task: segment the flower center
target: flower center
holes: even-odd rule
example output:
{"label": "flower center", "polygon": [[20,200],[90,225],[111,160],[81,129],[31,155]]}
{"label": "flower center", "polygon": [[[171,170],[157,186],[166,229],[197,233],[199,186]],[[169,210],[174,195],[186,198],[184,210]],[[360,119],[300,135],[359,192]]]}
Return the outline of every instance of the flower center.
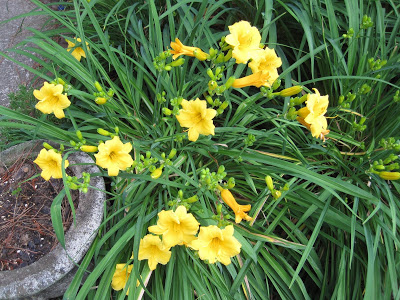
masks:
{"label": "flower center", "polygon": [[117,154],[113,151],[111,151],[109,155],[110,159],[113,160],[116,158]]}
{"label": "flower center", "polygon": [[53,169],[54,169],[58,168],[58,164],[57,161],[53,160],[50,160],[48,163],[49,167]]}
{"label": "flower center", "polygon": [[222,241],[221,242],[220,238],[213,238],[210,244],[210,248],[215,249],[219,249]]}

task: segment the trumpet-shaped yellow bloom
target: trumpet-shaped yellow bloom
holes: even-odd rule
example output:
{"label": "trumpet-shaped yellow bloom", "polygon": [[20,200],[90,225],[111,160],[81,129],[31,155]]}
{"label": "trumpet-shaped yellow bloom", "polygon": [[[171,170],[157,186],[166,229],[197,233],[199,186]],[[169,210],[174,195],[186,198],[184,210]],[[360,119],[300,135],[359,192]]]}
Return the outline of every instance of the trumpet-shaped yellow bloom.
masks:
{"label": "trumpet-shaped yellow bloom", "polygon": [[[58,153],[53,149],[48,150],[42,149],[37,157],[34,161],[42,170],[41,175],[47,182],[51,177],[56,178],[62,178],[62,157],[60,153]],[[69,164],[68,160],[65,160],[64,166],[67,168]]]}
{"label": "trumpet-shaped yellow bloom", "polygon": [[311,131],[312,135],[317,138],[320,137],[324,140],[324,135],[328,134],[326,117],[324,116],[327,111],[328,103],[329,105],[328,95],[324,96],[321,96],[318,90],[314,88],[315,94],[307,94],[306,107],[302,108],[298,111],[298,116],[297,120],[304,125]]}
{"label": "trumpet-shaped yellow bloom", "polygon": [[232,209],[235,214],[235,221],[236,223],[240,223],[243,218],[247,221],[251,221],[252,219],[251,217],[246,214],[246,212],[250,211],[251,207],[251,205],[250,204],[246,205],[239,205],[236,201],[231,192],[227,189],[222,189],[221,187],[221,197],[224,202]]}
{"label": "trumpet-shaped yellow bloom", "polygon": [[[76,47],[76,43],[66,39],[68,46],[67,51],[72,53],[70,54],[79,61],[80,61],[82,57],[86,58],[86,55],[84,50],[80,47]],[[80,38],[77,38],[76,41],[80,43],[82,42]],[[88,43],[86,41],[86,46],[88,46]],[[88,47],[86,48],[89,49]]]}
{"label": "trumpet-shaped yellow bloom", "polygon": [[232,85],[232,87],[237,88],[241,88],[249,86],[255,86],[259,88],[262,86],[265,86],[270,87],[273,83],[279,76],[276,69],[271,71],[267,71],[263,72],[261,71],[248,76],[243,77],[238,79],[235,79]]}
{"label": "trumpet-shaped yellow bloom", "polygon": [[230,32],[230,34],[226,36],[225,40],[227,44],[231,45],[233,48],[232,55],[236,60],[237,64],[245,63],[255,55],[254,51],[260,50],[261,35],[256,27],[252,27],[249,22],[245,21],[240,21],[228,27]]}
{"label": "trumpet-shaped yellow bloom", "polygon": [[264,49],[259,50],[253,53],[252,61],[248,64],[251,69],[253,73],[262,72],[268,72],[272,73],[277,74],[277,68],[279,68],[282,64],[282,60],[277,55],[274,49],[271,49],[267,47]]}
{"label": "trumpet-shaped yellow bloom", "polygon": [[43,88],[42,86],[40,90],[34,90],[33,95],[40,101],[36,104],[35,108],[41,111],[42,113],[47,114],[54,113],[55,116],[60,119],[65,117],[63,109],[69,107],[71,103],[68,98],[66,94],[62,94],[63,90],[63,85],[59,84],[55,85],[47,82],[44,82]]}
{"label": "trumpet-shaped yellow bloom", "polygon": [[158,263],[165,265],[169,262],[171,255],[170,247],[166,247],[158,236],[153,236],[155,235],[147,234],[140,242],[138,256],[138,260],[143,260],[147,259],[150,270],[155,270]]}
{"label": "trumpet-shaped yellow bloom", "polygon": [[171,42],[170,45],[173,50],[170,51],[173,56],[174,60],[180,56],[183,55],[194,57],[196,57],[195,56],[201,60],[205,60],[207,58],[207,54],[197,47],[186,46],[182,44],[180,40],[176,37],[175,42]]}
{"label": "trumpet-shaped yellow bloom", "polygon": [[179,206],[174,213],[172,210],[166,211],[164,210],[158,213],[158,218],[157,225],[151,226],[148,228],[149,232],[159,235],[162,235],[163,242],[166,247],[172,247],[176,245],[187,245],[197,237],[194,236],[198,233],[199,224],[195,218],[191,213],[187,213],[187,209],[183,206]]}
{"label": "trumpet-shaped yellow bloom", "polygon": [[132,146],[129,142],[124,144],[121,142],[118,136],[116,136],[111,140],[109,140],[104,143],[101,143],[98,147],[99,152],[93,156],[97,157],[96,158],[96,164],[101,167],[108,169],[108,176],[117,176],[120,170],[125,170],[133,164],[133,160],[129,153],[132,149]]}
{"label": "trumpet-shaped yellow bloom", "polygon": [[212,264],[218,261],[225,265],[229,265],[231,262],[231,257],[232,257],[240,253],[241,245],[237,239],[233,237],[234,229],[232,225],[230,225],[222,229],[214,225],[206,227],[200,227],[200,232],[197,239],[193,241],[190,245],[190,247],[198,251],[200,259],[205,260]]}
{"label": "trumpet-shaped yellow bloom", "polygon": [[[116,267],[112,280],[111,285],[112,288],[117,291],[124,289],[127,283],[133,267],[133,265],[121,264],[117,264]],[[127,296],[129,293],[129,288],[126,293]]]}
{"label": "trumpet-shaped yellow bloom", "polygon": [[206,135],[215,135],[214,131],[215,127],[212,120],[216,115],[216,111],[213,109],[207,109],[207,103],[205,100],[201,100],[197,98],[196,100],[183,100],[181,104],[182,108],[179,113],[176,117],[182,127],[188,127],[189,129],[188,136],[190,141],[197,141],[199,134]]}

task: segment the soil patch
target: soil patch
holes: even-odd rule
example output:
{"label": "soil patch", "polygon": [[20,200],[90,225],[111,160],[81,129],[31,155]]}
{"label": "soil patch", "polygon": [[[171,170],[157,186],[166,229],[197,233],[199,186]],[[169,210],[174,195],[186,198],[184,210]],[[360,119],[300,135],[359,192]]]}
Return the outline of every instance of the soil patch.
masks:
{"label": "soil patch", "polygon": [[[34,176],[41,173],[40,168],[31,160],[26,159],[17,162],[8,169],[0,168],[0,271],[17,269],[29,265],[51,251],[58,243],[52,226],[50,210],[53,199],[63,188],[62,179],[52,179],[45,181],[41,176]],[[64,231],[68,229],[73,221],[72,211],[66,196],[62,203],[62,216]],[[75,209],[77,208],[79,193],[78,191],[70,191]]]}

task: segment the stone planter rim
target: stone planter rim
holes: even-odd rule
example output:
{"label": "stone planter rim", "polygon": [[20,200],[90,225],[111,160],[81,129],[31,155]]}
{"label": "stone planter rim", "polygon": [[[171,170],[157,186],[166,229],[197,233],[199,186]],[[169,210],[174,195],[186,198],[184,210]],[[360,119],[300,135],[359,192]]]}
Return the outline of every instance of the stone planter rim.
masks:
{"label": "stone planter rim", "polygon": [[[10,271],[0,271],[0,299],[29,299],[30,297],[39,298],[47,298],[46,291],[51,293],[51,297],[59,296],[52,294],[52,290],[56,289],[54,286],[74,268],[76,263],[79,263],[89,248],[95,237],[98,229],[102,221],[105,197],[105,186],[103,177],[92,177],[90,185],[95,188],[90,188],[86,194],[79,192],[79,203],[76,212],[76,225],[72,224],[69,229],[65,234],[65,251],[59,244],[50,252],[32,264],[22,268]],[[44,147],[42,145],[45,140],[32,141],[14,146],[0,153],[0,166],[8,165],[14,158],[14,161],[23,154],[28,154],[29,158],[36,157],[38,152]],[[70,164],[69,168],[78,178],[83,171],[91,174],[100,172],[98,168],[93,164],[93,160],[88,154],[81,152],[69,154],[68,160]],[[89,165],[74,165],[76,164],[91,164]],[[65,290],[60,295],[64,294]]]}

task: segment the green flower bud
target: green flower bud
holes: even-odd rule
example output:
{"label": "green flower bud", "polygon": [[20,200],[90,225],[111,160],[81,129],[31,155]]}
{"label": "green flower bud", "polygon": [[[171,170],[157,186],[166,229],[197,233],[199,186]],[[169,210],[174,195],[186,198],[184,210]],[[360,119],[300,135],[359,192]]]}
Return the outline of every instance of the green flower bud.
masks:
{"label": "green flower bud", "polygon": [[[54,149],[52,146],[45,142],[43,143],[43,147],[49,150]],[[76,142],[72,141],[73,142],[75,143]]]}
{"label": "green flower bud", "polygon": [[268,188],[271,192],[274,190],[274,186],[273,181],[271,176],[267,175],[265,178],[266,183]]}
{"label": "green flower bud", "polygon": [[110,136],[112,134],[106,130],[102,129],[103,128],[98,128],[97,131],[100,135],[106,136]]}
{"label": "green flower bud", "polygon": [[233,76],[229,77],[229,78],[224,85],[226,89],[229,89],[233,84],[236,78]]}
{"label": "green flower bud", "polygon": [[170,159],[174,158],[177,152],[177,151],[174,147],[173,150],[172,148],[169,154],[168,157]]}
{"label": "green flower bud", "polygon": [[97,81],[95,81],[94,85],[98,92],[102,92],[103,90],[103,89],[99,82]]}

